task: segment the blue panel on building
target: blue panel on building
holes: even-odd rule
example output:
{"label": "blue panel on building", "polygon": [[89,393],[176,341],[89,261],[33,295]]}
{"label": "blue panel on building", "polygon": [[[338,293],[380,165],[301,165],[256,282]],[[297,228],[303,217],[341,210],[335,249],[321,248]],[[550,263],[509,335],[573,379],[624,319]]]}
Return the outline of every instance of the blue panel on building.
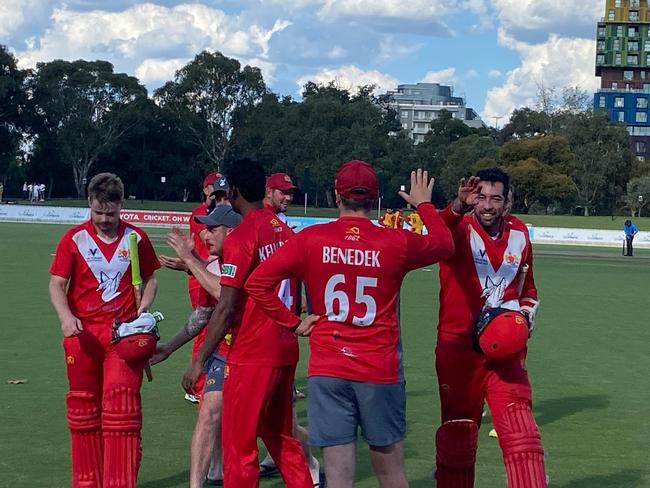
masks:
{"label": "blue panel on building", "polygon": [[614,122],[623,122],[630,126],[650,126],[648,111],[648,107],[650,103],[650,93],[621,91],[622,92],[599,92],[594,95],[594,111],[606,110],[610,119]]}

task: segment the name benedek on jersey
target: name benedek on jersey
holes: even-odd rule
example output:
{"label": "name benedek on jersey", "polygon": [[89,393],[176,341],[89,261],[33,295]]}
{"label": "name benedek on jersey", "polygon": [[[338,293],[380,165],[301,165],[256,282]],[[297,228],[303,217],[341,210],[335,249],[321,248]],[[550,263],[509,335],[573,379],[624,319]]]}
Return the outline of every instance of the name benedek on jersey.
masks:
{"label": "name benedek on jersey", "polygon": [[370,250],[346,249],[330,246],[323,246],[323,264],[342,264],[356,266],[362,266],[380,268],[379,257],[380,251],[376,250]]}

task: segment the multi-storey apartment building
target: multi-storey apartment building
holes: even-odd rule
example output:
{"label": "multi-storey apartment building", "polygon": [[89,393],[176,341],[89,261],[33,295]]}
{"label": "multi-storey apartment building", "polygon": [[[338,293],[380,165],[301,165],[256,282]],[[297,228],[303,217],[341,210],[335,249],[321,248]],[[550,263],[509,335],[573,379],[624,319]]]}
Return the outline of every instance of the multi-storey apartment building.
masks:
{"label": "multi-storey apartment building", "polygon": [[462,121],[468,126],[476,128],[486,126],[476,112],[471,108],[467,107],[463,98],[453,96],[452,87],[434,83],[400,84],[396,90],[388,92],[389,104],[396,112],[404,130],[406,130],[409,136],[416,144],[423,141],[425,135],[430,129],[430,122],[437,118],[442,110],[450,112],[454,118]]}
{"label": "multi-storey apartment building", "polygon": [[649,111],[650,87],[650,0],[606,0],[605,15],[598,24],[597,33],[596,68],[596,76],[601,77],[601,87],[594,96],[594,110],[607,110],[612,122],[626,123],[630,138],[633,152],[639,160],[644,160],[650,157],[650,130]]}

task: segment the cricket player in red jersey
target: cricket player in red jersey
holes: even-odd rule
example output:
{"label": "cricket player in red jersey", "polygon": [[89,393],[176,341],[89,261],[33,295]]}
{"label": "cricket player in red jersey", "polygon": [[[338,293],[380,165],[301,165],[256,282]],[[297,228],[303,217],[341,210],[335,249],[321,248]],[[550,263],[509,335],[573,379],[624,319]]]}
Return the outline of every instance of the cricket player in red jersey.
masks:
{"label": "cricket player in red jersey", "polygon": [[489,360],[473,348],[473,337],[476,320],[484,307],[501,308],[522,312],[527,318],[531,331],[537,306],[537,292],[533,277],[533,255],[527,228],[517,219],[504,217],[509,195],[509,177],[503,171],[494,168],[481,171],[467,181],[461,180],[457,199],[440,214],[452,232],[456,249],[454,255],[440,265],[440,305],[436,362],[440,392],[442,424],[436,434],[437,462],[436,478],[438,488],[473,488],[477,438],[484,402],[488,403],[502,451],[509,488],[543,488],[547,486],[544,464],[544,454],[540,433],[532,414],[531,387],[525,367],[526,349],[500,360]]}
{"label": "cricket player in red jersey", "polygon": [[265,205],[274,211],[282,221],[286,223],[287,218],[285,214],[293,199],[294,192],[297,188],[293,183],[290,176],[285,173],[274,173],[267,178],[266,183],[266,192],[264,202]]}
{"label": "cricket player in red jersey", "polygon": [[[295,369],[298,359],[298,339],[292,331],[282,329],[264,314],[244,290],[244,283],[253,270],[289,240],[293,233],[274,213],[263,205],[265,190],[265,174],[260,164],[247,160],[234,161],[226,176],[230,186],[229,198],[233,208],[243,216],[242,223],[227,236],[224,245],[221,275],[221,296],[208,325],[208,333],[198,356],[183,378],[183,387],[190,392],[204,363],[228,329],[232,327],[232,344],[227,360],[223,393],[222,438],[224,462],[224,485],[233,488],[259,487],[259,474],[257,437],[261,437],[276,463],[288,488],[313,488],[312,480],[300,442],[292,436],[292,398]],[[288,308],[296,305],[297,284],[287,279],[280,288],[279,294]]]}
{"label": "cricket player in red jersey", "polygon": [[[141,431],[142,423],[140,390],[145,362],[129,363],[120,357],[111,343],[112,326],[116,320],[127,321],[148,309],[154,300],[157,286],[154,272],[160,265],[147,235],[141,230],[119,219],[124,191],[122,181],[113,174],[101,173],[92,178],[88,187],[90,220],[67,231],[58,244],[51,268],[50,297],[61,324],[69,388],[66,396],[68,425],[71,433],[72,488],[135,488],[141,456]],[[129,249],[129,235],[133,233],[137,234],[140,269],[144,284],[140,308],[136,310],[134,291],[131,281]]]}
{"label": "cricket player in red jersey", "polygon": [[[195,219],[207,215],[209,207],[214,200],[220,201],[225,197],[226,191],[220,190],[226,182],[219,173],[213,172],[206,175],[203,181],[203,202],[193,210],[190,219],[190,234],[194,241],[194,251],[199,258],[205,260],[209,259],[210,255],[205,239],[206,227]],[[188,288],[192,309],[196,310],[198,306],[214,306],[211,296],[201,286],[196,277],[190,274],[188,278]],[[195,386],[195,393],[186,393],[186,400],[193,402],[200,401],[205,382],[205,374],[201,374]],[[191,358],[193,360],[201,346],[207,332],[204,328],[195,339],[193,343]],[[166,266],[165,260],[161,256],[161,263]]]}
{"label": "cricket player in red jersey", "polygon": [[[357,429],[361,427],[363,437],[370,446],[371,460],[381,488],[403,488],[408,486],[404,470],[405,404],[405,385],[403,373],[398,310],[401,284],[407,272],[450,257],[454,249],[451,234],[431,203],[433,180],[428,183],[428,174],[420,170],[412,173],[410,194],[399,192],[406,201],[418,209],[429,233],[424,237],[405,230],[381,228],[373,224],[369,216],[377,197],[377,177],[372,167],[366,162],[356,160],[345,163],[337,172],[335,186],[340,218],[333,222],[304,229],[253,272],[245,288],[267,315],[285,329],[310,336],[308,422],[311,445],[322,446],[328,488],[353,488],[355,479]],[[304,280],[314,313],[303,320],[283,305],[276,294],[277,286],[286,279]]]}

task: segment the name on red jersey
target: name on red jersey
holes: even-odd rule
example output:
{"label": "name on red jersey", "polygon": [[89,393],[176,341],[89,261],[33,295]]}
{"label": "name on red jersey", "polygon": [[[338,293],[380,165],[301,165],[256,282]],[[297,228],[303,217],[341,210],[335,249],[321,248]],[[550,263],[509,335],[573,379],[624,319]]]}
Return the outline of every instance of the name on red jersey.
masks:
{"label": "name on red jersey", "polygon": [[261,247],[258,249],[260,261],[262,262],[269,258],[272,254],[280,248],[287,241],[278,241]]}
{"label": "name on red jersey", "polygon": [[323,246],[323,264],[342,264],[356,266],[362,266],[380,268],[379,257],[380,251],[376,250],[370,250],[346,249],[330,246]]}

